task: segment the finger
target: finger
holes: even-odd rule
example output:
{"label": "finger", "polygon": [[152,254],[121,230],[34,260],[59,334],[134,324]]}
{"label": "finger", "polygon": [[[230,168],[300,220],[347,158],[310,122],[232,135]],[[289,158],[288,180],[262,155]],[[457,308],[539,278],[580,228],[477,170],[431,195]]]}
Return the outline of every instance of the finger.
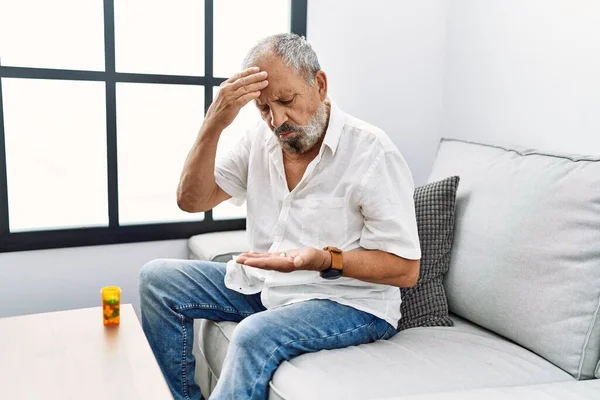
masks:
{"label": "finger", "polygon": [[241,108],[243,107],[251,101],[259,98],[261,93],[260,91],[255,91],[257,92],[252,92],[244,95],[238,98],[235,102],[237,107]]}
{"label": "finger", "polygon": [[290,255],[286,253],[286,256],[282,256],[283,253],[258,253],[254,252],[256,253],[249,253],[247,254],[247,258],[269,258],[273,257],[286,258],[290,256]]}
{"label": "finger", "polygon": [[235,74],[225,81],[224,83],[230,83],[234,82],[240,78],[250,75],[259,71],[259,67],[251,67],[246,69]]}
{"label": "finger", "polygon": [[250,74],[252,75],[245,76],[238,79],[231,83],[231,87],[234,91],[240,88],[240,87],[248,85],[257,82],[261,81],[266,79],[268,75],[266,71],[261,71],[261,72]]}
{"label": "finger", "polygon": [[251,258],[246,260],[244,264],[246,265],[264,269],[276,270],[284,272],[289,272],[295,270],[293,262],[289,259],[281,257],[268,257],[266,258]]}
{"label": "finger", "polygon": [[239,255],[242,256],[243,256],[247,258],[253,258],[268,257],[271,253],[252,252],[248,252],[250,253],[243,253]]}
{"label": "finger", "polygon": [[248,259],[255,258],[262,258],[269,257],[270,253],[262,253],[253,252],[249,253],[246,253],[242,254],[237,258],[236,262],[242,264]]}
{"label": "finger", "polygon": [[267,87],[269,83],[268,80],[262,80],[262,81],[251,83],[247,85],[242,86],[235,91],[235,95],[239,97],[243,96],[245,94],[256,91],[261,91]]}
{"label": "finger", "polygon": [[240,261],[238,258],[238,263],[251,266],[259,266],[265,263],[263,262],[269,258],[265,257],[248,257]]}

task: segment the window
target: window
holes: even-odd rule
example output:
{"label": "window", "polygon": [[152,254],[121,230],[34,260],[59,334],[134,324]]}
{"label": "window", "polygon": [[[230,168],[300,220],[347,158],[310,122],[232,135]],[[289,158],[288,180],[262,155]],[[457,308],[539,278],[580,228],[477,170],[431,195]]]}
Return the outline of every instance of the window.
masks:
{"label": "window", "polygon": [[[245,208],[224,203],[205,213],[187,214],[177,208],[175,195],[181,169],[208,108],[221,83],[239,69],[243,56],[255,41],[270,34],[287,31],[306,35],[306,0],[181,0],[173,3],[162,0],[0,0],[0,252],[182,238],[203,232],[245,228]],[[252,106],[246,106],[236,120],[223,134],[217,154],[227,151],[259,116]]]}

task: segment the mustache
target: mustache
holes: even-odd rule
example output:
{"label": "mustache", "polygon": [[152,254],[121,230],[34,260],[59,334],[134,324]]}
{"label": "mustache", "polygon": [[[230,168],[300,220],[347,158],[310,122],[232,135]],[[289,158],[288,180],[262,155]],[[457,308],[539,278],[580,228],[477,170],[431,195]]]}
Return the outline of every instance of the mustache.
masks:
{"label": "mustache", "polygon": [[291,131],[301,133],[303,132],[302,128],[297,126],[286,123],[283,123],[283,124],[274,130],[274,134],[278,136],[280,136],[280,135]]}

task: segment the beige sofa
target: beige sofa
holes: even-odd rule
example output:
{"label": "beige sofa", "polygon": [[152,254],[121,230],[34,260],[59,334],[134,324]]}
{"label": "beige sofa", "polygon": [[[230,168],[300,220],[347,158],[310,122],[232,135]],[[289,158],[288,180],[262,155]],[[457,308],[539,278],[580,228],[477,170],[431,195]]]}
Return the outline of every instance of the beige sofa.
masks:
{"label": "beige sofa", "polygon": [[[446,139],[441,142],[429,181],[436,181],[452,175],[461,176],[457,197],[455,233],[450,270],[444,282],[454,326],[405,329],[389,340],[342,349],[306,354],[281,364],[270,383],[270,399],[279,399],[519,399],[600,399],[600,316],[600,157],[547,154],[533,150],[504,148]],[[197,379],[206,397],[216,384],[235,323],[198,320],[196,324]],[[229,259],[233,253],[249,250],[244,230],[197,235],[189,240],[190,259]],[[328,373],[337,379],[327,379]]]}

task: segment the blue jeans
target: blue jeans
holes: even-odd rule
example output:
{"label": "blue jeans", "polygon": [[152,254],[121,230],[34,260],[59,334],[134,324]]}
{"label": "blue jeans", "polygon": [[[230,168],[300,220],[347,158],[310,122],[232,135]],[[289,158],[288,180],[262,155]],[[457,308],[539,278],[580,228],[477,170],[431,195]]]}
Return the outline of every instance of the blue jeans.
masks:
{"label": "blue jeans", "polygon": [[140,292],[143,329],[166,380],[175,399],[200,399],[200,387],[194,382],[195,360],[192,353],[193,343],[193,319],[239,322],[232,335],[220,377],[210,399],[266,399],[268,395],[268,383],[280,363],[304,353],[346,347],[391,338],[397,330],[387,322],[368,313],[328,300],[310,300],[268,310],[261,303],[260,294],[246,295],[228,289],[224,284],[225,264],[205,261],[160,259],[149,262],[140,270]]}

